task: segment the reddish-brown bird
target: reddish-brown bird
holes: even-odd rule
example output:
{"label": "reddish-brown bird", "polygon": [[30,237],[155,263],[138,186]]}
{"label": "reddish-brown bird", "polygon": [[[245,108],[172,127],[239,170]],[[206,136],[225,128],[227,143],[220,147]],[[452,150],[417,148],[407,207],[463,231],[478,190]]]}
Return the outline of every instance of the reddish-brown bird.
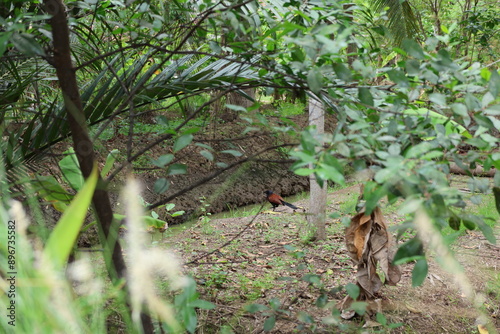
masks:
{"label": "reddish-brown bird", "polygon": [[273,211],[275,211],[275,208],[279,206],[280,205],[285,205],[295,210],[296,210],[299,208],[283,200],[283,198],[279,195],[269,190],[267,190],[264,192],[267,196],[267,200],[271,203],[273,207]]}

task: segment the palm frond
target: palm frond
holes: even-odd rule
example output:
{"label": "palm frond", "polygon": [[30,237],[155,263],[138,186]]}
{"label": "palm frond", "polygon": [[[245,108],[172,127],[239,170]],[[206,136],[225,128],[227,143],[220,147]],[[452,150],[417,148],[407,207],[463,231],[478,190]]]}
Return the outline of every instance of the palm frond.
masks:
{"label": "palm frond", "polygon": [[373,0],[372,5],[375,10],[380,11],[387,10],[388,22],[387,26],[393,37],[395,45],[400,45],[403,39],[408,38],[414,38],[421,32],[418,24],[418,20],[411,6],[408,1],[390,0]]}

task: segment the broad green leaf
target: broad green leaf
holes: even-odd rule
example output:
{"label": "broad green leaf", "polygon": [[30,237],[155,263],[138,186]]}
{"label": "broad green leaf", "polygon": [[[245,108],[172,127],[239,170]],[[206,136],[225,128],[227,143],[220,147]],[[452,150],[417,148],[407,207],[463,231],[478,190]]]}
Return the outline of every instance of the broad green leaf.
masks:
{"label": "broad green leaf", "polygon": [[359,297],[360,291],[360,289],[358,285],[352,283],[348,283],[345,287],[346,291],[350,297],[354,300],[355,300]]}
{"label": "broad green leaf", "polygon": [[226,104],[226,108],[228,108],[228,109],[240,112],[245,112],[247,109],[244,107],[237,105],[230,104]]}
{"label": "broad green leaf", "polygon": [[84,179],[82,173],[80,169],[78,160],[74,151],[73,148],[71,148],[65,152],[66,156],[58,162],[61,169],[62,174],[64,178],[71,186],[74,190],[78,191],[83,187]]}
{"label": "broad green leaf", "polygon": [[241,152],[234,150],[224,150],[219,153],[222,153],[230,154],[236,157],[239,157],[243,155]]}
{"label": "broad green leaf", "polygon": [[[498,213],[500,214],[500,186],[497,186],[493,187],[493,193],[494,195],[496,208]],[[496,174],[499,175],[500,175],[500,174],[497,170]]]}
{"label": "broad green leaf", "polygon": [[108,155],[104,166],[102,170],[101,169],[101,174],[102,178],[105,178],[106,176],[113,166],[113,165],[116,160],[116,156],[118,156],[119,152],[119,150],[117,149],[113,149]]}
{"label": "broad green leaf", "polygon": [[419,259],[423,257],[423,245],[418,237],[415,237],[401,245],[399,247],[393,259],[394,263],[398,265],[412,261],[416,259]]}
{"label": "broad green leaf", "polygon": [[1,58],[6,50],[8,42],[11,37],[13,33],[14,32],[0,32],[0,56]]}
{"label": "broad green leaf", "polygon": [[15,48],[25,55],[30,57],[36,55],[44,57],[45,53],[43,49],[38,43],[34,37],[28,34],[22,33],[14,33],[10,39]]}
{"label": "broad green leaf", "polygon": [[201,152],[200,150],[200,154],[207,159],[207,160],[212,161],[214,160],[214,156],[213,155],[210,151],[206,150],[202,150]]}
{"label": "broad green leaf", "polygon": [[429,95],[429,100],[441,106],[446,106],[446,96],[443,94],[437,93],[433,93]]}
{"label": "broad green leaf", "polygon": [[173,146],[173,149],[174,153],[175,153],[181,150],[187,146],[191,143],[193,139],[193,135],[191,134],[186,134],[188,135],[183,135],[179,137],[176,141]]}
{"label": "broad green leaf", "polygon": [[342,80],[346,82],[350,82],[352,79],[352,75],[350,70],[342,63],[334,63],[333,66],[333,68],[337,76]]}
{"label": "broad green leaf", "polygon": [[170,166],[169,166],[167,171],[168,175],[174,175],[185,174],[187,171],[187,166],[183,164],[174,164]]}
{"label": "broad green leaf", "polygon": [[418,259],[413,269],[412,274],[412,286],[415,287],[420,286],[424,281],[427,276],[428,270],[428,264],[425,258],[421,259]]}
{"label": "broad green leaf", "polygon": [[484,221],[481,217],[477,217],[476,221],[475,221],[479,229],[490,243],[495,244],[496,244],[496,238],[494,233],[491,227],[487,224]]}
{"label": "broad green leaf", "polygon": [[358,97],[362,103],[370,106],[374,106],[374,100],[369,88],[364,87],[360,87],[358,90]]}
{"label": "broad green leaf", "polygon": [[307,82],[309,87],[312,92],[316,94],[320,92],[323,86],[323,78],[321,73],[318,68],[314,67],[309,72],[307,76]]}
{"label": "broad green leaf", "polygon": [[194,334],[197,326],[197,316],[196,312],[194,308],[186,308],[183,313],[184,315],[183,319],[184,321],[185,326],[189,333]]}
{"label": "broad green leaf", "polygon": [[171,214],[171,217],[175,217],[184,215],[185,213],[185,211],[183,210],[179,211],[177,211]]}
{"label": "broad green leaf", "polygon": [[494,68],[491,72],[491,74],[488,87],[490,92],[493,96],[495,99],[500,93],[500,76],[497,70],[495,69]]}
{"label": "broad green leaf", "polygon": [[381,324],[382,326],[386,326],[387,324],[387,319],[383,313],[377,312],[376,317],[377,322]]}
{"label": "broad green leaf", "polygon": [[53,263],[57,269],[62,268],[67,261],[85,218],[94,193],[98,178],[98,170],[95,165],[93,171],[81,189],[63,214],[50,235],[43,252],[45,258]]}
{"label": "broad green leaf", "polygon": [[427,153],[431,150],[433,149],[433,145],[431,143],[427,142],[423,142],[411,147],[405,154],[405,158],[410,159],[418,158],[422,155]]}
{"label": "broad green leaf", "polygon": [[189,302],[188,306],[191,307],[203,309],[207,310],[214,309],[215,307],[215,305],[209,301],[197,299],[197,300],[190,302]]}
{"label": "broad green leaf", "polygon": [[391,80],[395,83],[401,87],[410,87],[408,79],[402,71],[392,69],[394,70],[389,70],[387,73],[390,79]]}
{"label": "broad green leaf", "polygon": [[404,39],[402,42],[402,46],[405,51],[411,56],[418,59],[424,59],[425,57],[424,53],[420,45],[415,41],[411,39]]}
{"label": "broad green leaf", "polygon": [[264,323],[264,331],[270,331],[274,328],[276,320],[276,317],[273,315],[272,315],[266,319]]}
{"label": "broad green leaf", "polygon": [[252,314],[263,311],[267,310],[268,308],[267,306],[260,304],[251,304],[249,305],[245,305],[244,308],[246,311]]}
{"label": "broad green leaf", "polygon": [[300,311],[297,317],[298,320],[305,323],[310,324],[314,323],[314,321],[313,317],[309,314],[302,311]]}
{"label": "broad green leaf", "polygon": [[344,175],[338,169],[333,166],[327,165],[323,163],[316,169],[316,173],[320,176],[321,179],[326,180],[330,180],[338,184],[342,185],[346,184],[345,183]]}
{"label": "broad green leaf", "polygon": [[308,176],[315,172],[316,170],[317,169],[305,168],[299,168],[293,171],[293,172],[298,175],[303,176]]}
{"label": "broad green leaf", "polygon": [[174,155],[172,154],[167,154],[159,157],[158,159],[150,161],[156,166],[162,168],[166,165],[170,163],[174,158]]}
{"label": "broad green leaf", "polygon": [[278,298],[274,297],[275,298],[271,298],[269,301],[270,308],[273,310],[277,310],[279,309],[281,305],[281,301]]}
{"label": "broad green leaf", "polygon": [[166,178],[161,178],[155,181],[153,189],[156,194],[161,194],[168,190],[170,183]]}
{"label": "broad green leaf", "polygon": [[366,312],[367,304],[366,302],[356,301],[350,305],[350,308],[354,310],[357,314],[362,315]]}

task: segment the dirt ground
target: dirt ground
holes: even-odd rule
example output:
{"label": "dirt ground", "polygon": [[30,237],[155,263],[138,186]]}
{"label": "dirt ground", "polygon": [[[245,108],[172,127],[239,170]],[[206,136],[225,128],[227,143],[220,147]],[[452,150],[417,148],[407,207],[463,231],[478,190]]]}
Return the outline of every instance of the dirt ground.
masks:
{"label": "dirt ground", "polygon": [[[266,211],[256,216],[220,219],[202,218],[192,226],[167,236],[159,242],[162,246],[171,247],[186,262],[186,271],[196,278],[202,298],[215,303],[217,307],[209,311],[199,311],[199,333],[218,333],[225,328],[237,333],[261,333],[266,319],[273,314],[278,314],[272,333],[334,333],[338,332],[355,333],[360,332],[421,333],[478,333],[479,313],[457,288],[450,274],[444,271],[429,253],[429,273],[423,285],[416,288],[411,287],[411,274],[413,263],[401,266],[402,280],[395,286],[384,286],[380,291],[377,302],[387,321],[384,327],[376,317],[342,320],[338,325],[331,316],[336,304],[347,294],[337,288],[355,280],[355,268],[348,256],[344,242],[344,228],[339,219],[329,219],[327,223],[327,241],[308,243],[303,237],[308,230],[303,214],[292,213],[289,208],[280,207],[277,214]],[[482,310],[492,321],[496,329],[500,331],[500,247],[489,243],[478,230],[459,236],[452,247],[475,291],[483,299]],[[329,194],[328,207],[330,212],[339,211],[358,191],[358,185]],[[251,313],[242,311],[244,307],[256,303],[270,306],[270,301],[276,310]],[[392,225],[401,222],[402,218],[392,212],[384,218]],[[307,200],[299,200],[292,203],[307,208]],[[390,324],[402,323],[400,327],[391,330]],[[496,228],[496,238],[500,238],[500,229]],[[319,280],[311,280],[311,274],[317,275]]]}

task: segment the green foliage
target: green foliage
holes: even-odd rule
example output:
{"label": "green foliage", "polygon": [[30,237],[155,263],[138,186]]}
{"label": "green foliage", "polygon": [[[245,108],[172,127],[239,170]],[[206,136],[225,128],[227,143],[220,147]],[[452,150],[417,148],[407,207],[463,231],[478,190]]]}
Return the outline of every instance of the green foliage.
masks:
{"label": "green foliage", "polygon": [[52,232],[45,246],[44,255],[47,261],[51,261],[57,269],[61,268],[66,262],[72,250],[87,213],[87,209],[91,202],[95,187],[97,183],[98,177],[97,167],[95,166],[92,173],[87,180],[84,185],[63,214],[58,223]]}

